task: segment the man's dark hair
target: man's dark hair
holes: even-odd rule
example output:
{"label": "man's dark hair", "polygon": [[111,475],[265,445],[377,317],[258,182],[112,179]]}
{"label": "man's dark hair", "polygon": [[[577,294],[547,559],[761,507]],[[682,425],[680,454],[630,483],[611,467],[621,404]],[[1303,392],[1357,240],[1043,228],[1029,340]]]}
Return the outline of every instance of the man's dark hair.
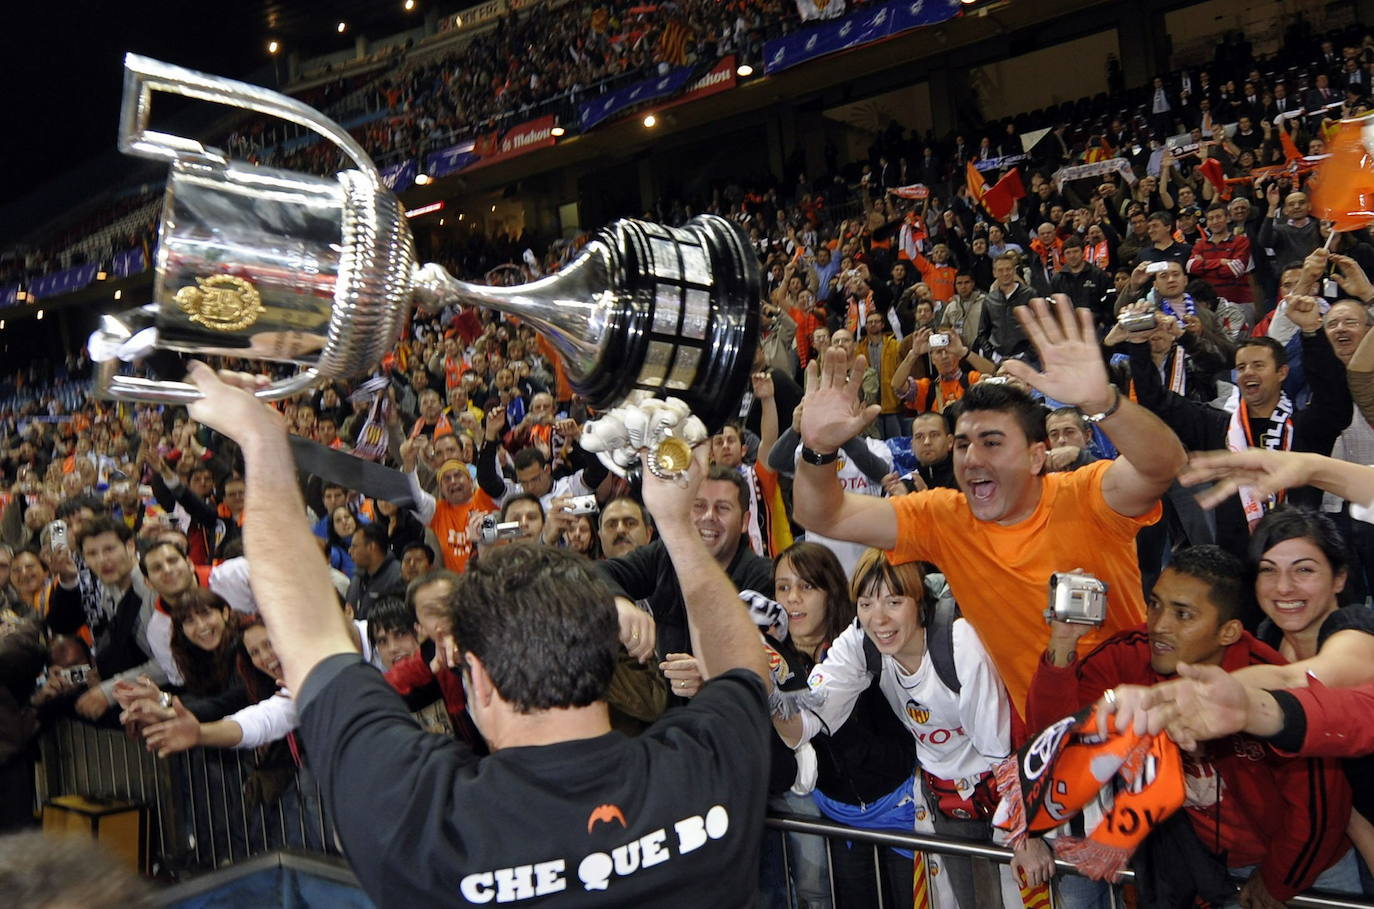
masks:
{"label": "man's dark hair", "polygon": [[390,540],[388,532],[379,522],[365,523],[359,522],[354,535],[362,534],[364,541],[376,545],[384,555],[390,549]]}
{"label": "man's dark hair", "polygon": [[1071,416],[1077,419],[1080,426],[1086,434],[1090,430],[1090,426],[1083,414],[1078,408],[1070,406],[1064,406],[1050,410],[1045,413],[1045,421],[1052,417]]}
{"label": "man's dark hair", "polygon": [[713,465],[707,475],[707,481],[720,481],[732,483],[737,488],[741,510],[746,513],[749,508],[749,491],[746,482],[738,470],[718,465]]}
{"label": "man's dark hair", "polygon": [[527,446],[516,453],[513,459],[514,469],[518,472],[531,466],[546,467],[549,461],[538,448],[533,446]]}
{"label": "man's dark hair", "polygon": [[1171,230],[1174,226],[1174,218],[1172,214],[1166,211],[1161,210],[1149,213],[1147,221],[1157,221],[1163,224]]}
{"label": "man's dark hair", "polygon": [[331,489],[336,489],[344,491],[346,494],[351,492],[350,488],[335,481],[324,481],[321,487],[321,493],[327,492]]}
{"label": "man's dark hair", "polygon": [[1201,580],[1209,586],[1208,597],[1217,610],[1219,626],[1233,619],[1240,619],[1245,614],[1250,594],[1244,563],[1235,555],[1213,544],[1203,544],[1176,550],[1166,569]]}
{"label": "man's dark hair", "polygon": [[90,509],[94,516],[99,517],[108,513],[105,503],[97,497],[90,495],[77,495],[64,500],[54,510],[55,518],[66,520],[82,509]]}
{"label": "man's dark hair", "polygon": [[1218,211],[1229,216],[1229,210],[1226,204],[1219,202],[1215,202],[1206,209],[1208,214],[1214,211]]}
{"label": "man's dark hair", "polygon": [[993,411],[1011,414],[1023,430],[1029,444],[1048,441],[1044,423],[1045,407],[1015,385],[978,382],[970,387],[960,400],[959,416],[978,411]]}
{"label": "man's dark hair", "polygon": [[954,421],[952,412],[953,408],[947,408],[943,411],[928,411],[915,415],[912,422],[912,431],[914,432],[916,422],[928,418],[937,418],[943,423],[946,434],[953,434],[954,428]]}
{"label": "man's dark hair", "polygon": [[539,510],[541,516],[545,515],[545,511],[542,503],[539,497],[529,493],[521,493],[507,499],[501,510],[501,520],[506,521],[511,507],[518,502],[533,502]]}
{"label": "man's dark hair", "polygon": [[965,277],[976,282],[976,278],[970,270],[966,269],[961,269],[956,272],[956,280],[961,277]]}
{"label": "man's dark hair", "polygon": [[85,540],[107,533],[115,533],[120,542],[126,543],[134,539],[134,531],[122,521],[115,521],[104,514],[96,518],[80,533],[75,541],[76,551],[80,552],[83,548]]}
{"label": "man's dark hair", "polygon": [[139,565],[144,574],[147,575],[147,560],[153,552],[164,547],[171,547],[183,558],[187,558],[187,550],[178,542],[167,539],[154,539],[145,547],[140,545]]}
{"label": "man's dark hair", "polygon": [[405,595],[407,604],[413,609],[415,608],[415,596],[417,592],[433,584],[442,582],[448,584],[452,591],[461,576],[444,568],[438,568],[412,580],[406,589]]}
{"label": "man's dark hair", "polygon": [[600,524],[604,519],[605,514],[614,503],[623,501],[634,505],[638,510],[640,514],[642,522],[648,527],[652,528],[654,526],[652,516],[641,501],[631,496],[625,495],[614,497],[601,508],[598,520],[598,530]]}
{"label": "man's dark hair", "polygon": [[1062,250],[1077,249],[1081,250],[1085,248],[1085,244],[1081,238],[1077,236],[1073,236],[1063,241]]}
{"label": "man's dark hair", "polygon": [[0,904],[12,906],[82,906],[94,909],[140,909],[154,905],[149,887],[133,872],[88,836],[54,836],[33,832],[14,834],[0,838]]}
{"label": "man's dark hair", "polygon": [[436,555],[433,549],[426,542],[416,541],[405,546],[402,552],[402,557],[414,550],[420,550],[424,552],[427,563],[431,566],[435,564]]}
{"label": "man's dark hair", "polygon": [[520,713],[589,705],[604,698],[617,664],[619,622],[612,596],[589,560],[580,555],[554,546],[512,545],[486,553],[459,577],[448,599],[455,638],[461,650],[480,658],[499,695]]}
{"label": "man's dark hair", "polygon": [[389,592],[378,597],[370,607],[367,620],[369,642],[375,649],[377,636],[380,631],[386,631],[392,634],[416,634],[416,617],[413,607],[408,604],[403,594],[399,592]]}
{"label": "man's dark hair", "polygon": [[1243,349],[1249,347],[1262,347],[1269,350],[1274,360],[1276,369],[1283,366],[1287,365],[1289,361],[1287,352],[1283,344],[1268,336],[1252,336],[1242,339],[1237,345],[1237,354]]}
{"label": "man's dark hair", "polygon": [[1251,571],[1257,571],[1264,554],[1278,544],[1291,539],[1307,539],[1322,551],[1330,565],[1333,575],[1339,574],[1349,566],[1350,558],[1346,542],[1332,519],[1325,514],[1302,507],[1284,503],[1263,516],[1256,525],[1248,549],[1248,560]]}

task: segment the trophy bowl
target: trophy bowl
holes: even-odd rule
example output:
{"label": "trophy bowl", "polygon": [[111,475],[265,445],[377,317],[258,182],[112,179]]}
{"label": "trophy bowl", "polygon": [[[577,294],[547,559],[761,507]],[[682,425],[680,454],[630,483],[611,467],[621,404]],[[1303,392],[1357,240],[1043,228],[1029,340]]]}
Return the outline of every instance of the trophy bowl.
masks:
{"label": "trophy bowl", "polygon": [[[418,264],[404,209],[366,153],[346,131],[313,108],[277,92],[128,54],[126,58],[119,148],[129,154],[171,162],[160,221],[151,304],[103,318],[90,343],[98,396],[127,401],[186,403],[199,397],[193,385],[121,374],[122,364],[155,350],[296,364],[300,370],[258,392],[266,401],[290,397],[323,381],[356,378],[373,371],[398,340],[412,305],[434,310],[456,302],[496,310],[531,324],[559,352],[572,388],[598,410],[639,394],[679,397],[713,431],[736,413],[750,377],[758,338],[762,282],[758,261],[741,229],[724,218],[704,214],[677,228],[631,219],[621,219],[596,232],[574,259],[554,275],[520,286],[496,287],[459,281],[437,264]],[[194,140],[149,129],[152,94],[161,91],[272,115],[312,130],[335,144],[354,165],[329,178],[240,162]]]}

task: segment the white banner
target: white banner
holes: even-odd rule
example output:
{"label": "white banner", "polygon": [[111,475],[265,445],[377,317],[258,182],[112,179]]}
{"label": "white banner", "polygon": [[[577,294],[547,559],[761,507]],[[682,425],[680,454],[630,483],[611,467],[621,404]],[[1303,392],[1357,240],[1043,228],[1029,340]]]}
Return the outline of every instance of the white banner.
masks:
{"label": "white banner", "polygon": [[845,13],[845,0],[796,0],[798,12],[803,21],[835,18]]}
{"label": "white banner", "polygon": [[1068,181],[1098,176],[1114,172],[1120,172],[1129,185],[1136,183],[1136,178],[1127,160],[1123,158],[1112,158],[1087,164],[1062,168],[1053,175],[1057,187],[1061,190],[1064,184]]}

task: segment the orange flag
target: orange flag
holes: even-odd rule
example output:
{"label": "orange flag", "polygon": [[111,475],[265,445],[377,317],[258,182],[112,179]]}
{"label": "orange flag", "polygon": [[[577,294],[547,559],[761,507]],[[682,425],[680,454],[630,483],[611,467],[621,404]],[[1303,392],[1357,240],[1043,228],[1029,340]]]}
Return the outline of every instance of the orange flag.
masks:
{"label": "orange flag", "polygon": [[1339,124],[1335,135],[1328,144],[1329,157],[1321,162],[1310,184],[1313,212],[1323,219],[1330,220],[1338,231],[1356,230],[1374,224],[1374,162],[1363,140],[1364,122],[1346,120]]}
{"label": "orange flag", "polygon": [[981,173],[975,166],[974,162],[970,161],[966,168],[968,191],[975,201],[981,204],[983,197],[987,190],[987,185]]}

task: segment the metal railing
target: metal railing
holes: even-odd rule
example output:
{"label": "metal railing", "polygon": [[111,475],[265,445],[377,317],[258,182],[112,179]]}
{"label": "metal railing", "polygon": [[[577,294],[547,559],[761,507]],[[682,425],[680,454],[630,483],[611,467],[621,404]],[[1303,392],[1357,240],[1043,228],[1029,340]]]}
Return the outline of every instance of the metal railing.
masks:
{"label": "metal railing", "polygon": [[[773,814],[766,818],[765,826],[779,832],[788,880],[789,898],[793,884],[790,871],[788,833],[816,835],[825,839],[828,860],[831,854],[831,844],[837,840],[867,843],[872,846],[875,866],[878,862],[879,847],[885,846],[945,855],[984,859],[1003,864],[1011,863],[1013,851],[992,844],[918,833],[853,828],[827,821],[784,814]],[[1286,905],[1316,909],[1370,909],[1374,902],[1352,897],[1309,894],[1292,898]],[[1134,881],[1134,873],[1126,870],[1117,885],[1111,885],[1113,905],[1122,906],[1119,883]],[[1075,865],[1057,858],[1055,864],[1059,871],[1076,875]],[[836,896],[832,876],[830,895],[833,903]],[[881,887],[879,888],[879,906],[884,906]]]}
{"label": "metal railing", "polygon": [[[159,876],[179,877],[235,864],[255,856],[286,849],[340,856],[341,852],[312,775],[303,769],[279,776],[280,787],[271,797],[253,798],[251,793],[263,792],[262,781],[250,782],[258,769],[250,752],[199,748],[161,760],[119,730],[96,727],[76,720],[60,719],[42,739],[42,800],[63,794],[136,802],[147,810],[152,870]],[[1011,850],[986,843],[908,832],[852,828],[827,821],[785,814],[771,814],[764,823],[780,839],[783,870],[790,901],[794,885],[787,834],[814,835],[825,839],[827,864],[831,864],[832,843],[847,841],[872,846],[875,871],[881,876],[880,846],[894,847],[950,856],[962,856],[1006,864],[1013,858]],[[1372,909],[1374,903],[1353,898],[1310,894],[1294,898],[1288,905],[1316,909]],[[1057,859],[1059,871],[1074,874],[1074,865]],[[1122,905],[1118,886],[1112,886],[1113,905]],[[831,902],[837,897],[833,875],[829,884]],[[885,906],[879,881],[878,906]],[[1129,870],[1122,879],[1133,880]]]}
{"label": "metal railing", "polygon": [[340,853],[316,783],[310,773],[295,769],[290,763],[260,764],[251,751],[198,748],[161,760],[121,732],[63,718],[44,736],[41,799],[70,795],[135,802],[148,813],[149,864],[154,873],[176,875],[215,868],[280,848],[295,848],[336,855]]}

